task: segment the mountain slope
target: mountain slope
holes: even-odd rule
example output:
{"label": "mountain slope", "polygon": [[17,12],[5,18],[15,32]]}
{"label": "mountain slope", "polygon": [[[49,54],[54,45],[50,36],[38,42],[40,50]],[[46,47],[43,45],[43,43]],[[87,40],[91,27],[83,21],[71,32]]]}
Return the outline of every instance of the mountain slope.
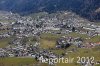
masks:
{"label": "mountain slope", "polygon": [[62,11],[67,10],[74,12],[80,15],[81,16],[93,21],[100,21],[100,10],[99,12],[100,4],[100,0],[0,0],[0,10],[10,11],[19,13],[23,15],[32,13],[36,12],[45,11],[50,13],[58,11]]}

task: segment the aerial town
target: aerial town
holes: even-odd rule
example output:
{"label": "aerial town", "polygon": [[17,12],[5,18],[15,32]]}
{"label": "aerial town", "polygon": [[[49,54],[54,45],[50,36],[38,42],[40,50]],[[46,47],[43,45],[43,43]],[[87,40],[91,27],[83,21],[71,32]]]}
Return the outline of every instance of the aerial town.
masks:
{"label": "aerial town", "polygon": [[[87,56],[91,57],[92,56],[96,57],[94,63],[86,63],[88,62],[82,63],[82,62],[78,64],[77,62],[74,62],[72,66],[99,66],[100,62],[100,57],[99,59],[100,53],[100,23],[97,23],[91,22],[86,19],[82,18],[75,14],[67,11],[63,11],[51,14],[49,14],[45,12],[37,13],[32,15],[26,16],[21,16],[17,14],[13,14],[12,12],[2,12],[1,10],[0,15],[0,56],[1,60],[4,60],[4,58],[30,58],[34,59],[36,63],[33,64],[35,65],[29,65],[28,63],[25,65],[21,65],[21,64],[18,66],[55,66],[61,66],[61,64],[55,63],[53,62],[46,65],[41,65],[41,60],[40,58],[44,59],[55,58],[67,57],[72,56],[70,57],[85,56],[83,57]],[[2,62],[0,62],[0,66],[7,66]],[[11,66],[15,66],[15,65],[9,65]],[[62,65],[65,66],[67,65]]]}

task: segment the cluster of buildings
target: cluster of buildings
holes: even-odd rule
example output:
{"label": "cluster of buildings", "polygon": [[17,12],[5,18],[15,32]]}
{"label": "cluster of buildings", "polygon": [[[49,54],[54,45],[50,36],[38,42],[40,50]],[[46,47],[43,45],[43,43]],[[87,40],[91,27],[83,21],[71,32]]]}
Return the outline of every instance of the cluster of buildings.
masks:
{"label": "cluster of buildings", "polygon": [[78,37],[75,37],[77,38],[63,36],[62,38],[61,36],[61,38],[57,40],[57,43],[56,48],[64,48],[65,49],[71,46],[72,45],[74,45],[78,47],[79,48],[81,48],[84,44],[83,45],[84,40],[82,38]]}
{"label": "cluster of buildings", "polygon": [[[90,36],[100,35],[100,26],[96,25],[95,24],[88,21],[84,19],[83,19],[76,15],[69,12],[61,12],[59,13],[58,13],[54,15],[50,16],[52,15],[47,15],[43,17],[38,18],[40,17],[36,18],[38,19],[34,19],[31,17],[22,17],[18,15],[10,15],[10,16],[8,15],[6,16],[9,16],[9,19],[13,19],[14,20],[10,23],[6,23],[0,22],[0,31],[7,30],[11,30],[9,31],[12,35],[14,34],[22,36],[28,36],[26,37],[37,35],[35,34],[44,33],[51,33],[66,34],[71,32],[75,32],[74,31],[82,34],[86,34]],[[12,17],[13,16],[15,17]]]}

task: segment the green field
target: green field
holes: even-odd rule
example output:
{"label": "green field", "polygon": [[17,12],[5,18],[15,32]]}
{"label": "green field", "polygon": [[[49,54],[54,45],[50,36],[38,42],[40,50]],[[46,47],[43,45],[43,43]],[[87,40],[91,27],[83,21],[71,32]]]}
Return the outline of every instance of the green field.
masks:
{"label": "green field", "polygon": [[0,58],[0,66],[49,66],[46,64],[40,63],[34,60],[36,59],[32,58],[18,58],[12,57],[14,58]]}
{"label": "green field", "polygon": [[0,39],[0,48],[6,48],[4,47],[8,46],[9,41],[10,43],[11,38],[6,38],[4,39]]}
{"label": "green field", "polygon": [[11,20],[5,19],[0,19],[0,22],[8,23],[6,22],[10,23],[8,22],[12,23],[10,22],[15,22],[15,20]]}
{"label": "green field", "polygon": [[46,49],[50,48],[54,48],[56,43],[56,40],[62,36],[63,35],[58,35],[54,34],[56,35],[52,34],[50,34],[44,33],[46,34],[42,34],[41,37],[40,41],[41,45],[40,44],[41,47]]}
{"label": "green field", "polygon": [[19,66],[23,65],[23,66],[27,65],[32,66],[32,63],[33,65],[35,61],[36,62],[34,59],[30,58],[4,58],[2,59],[1,57],[0,62],[0,66]]}

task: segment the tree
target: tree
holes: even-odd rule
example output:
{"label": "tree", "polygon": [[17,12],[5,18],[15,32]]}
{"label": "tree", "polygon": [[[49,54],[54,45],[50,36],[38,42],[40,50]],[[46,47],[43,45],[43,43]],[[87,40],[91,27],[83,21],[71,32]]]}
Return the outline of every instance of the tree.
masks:
{"label": "tree", "polygon": [[75,27],[72,27],[72,32],[75,32]]}

